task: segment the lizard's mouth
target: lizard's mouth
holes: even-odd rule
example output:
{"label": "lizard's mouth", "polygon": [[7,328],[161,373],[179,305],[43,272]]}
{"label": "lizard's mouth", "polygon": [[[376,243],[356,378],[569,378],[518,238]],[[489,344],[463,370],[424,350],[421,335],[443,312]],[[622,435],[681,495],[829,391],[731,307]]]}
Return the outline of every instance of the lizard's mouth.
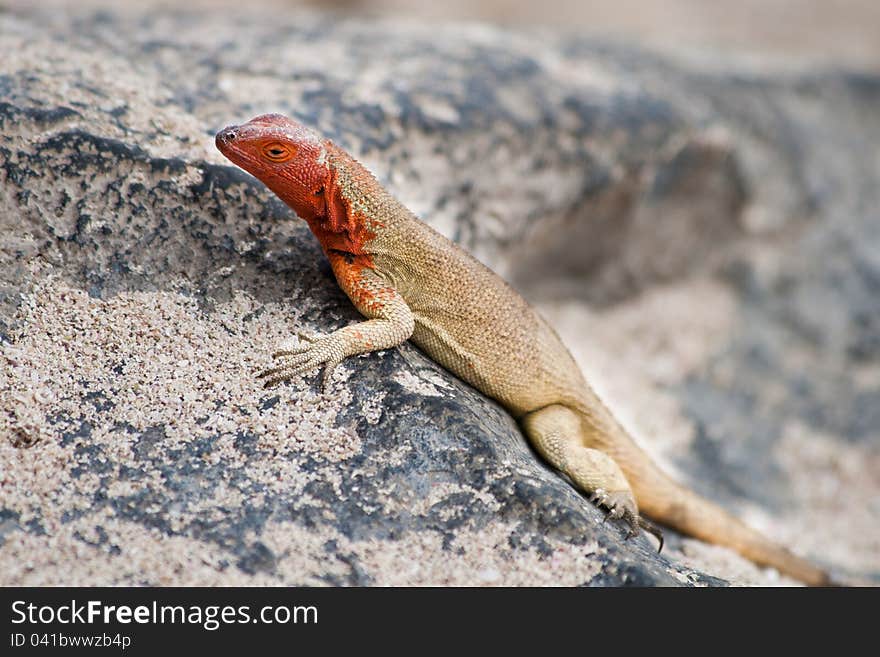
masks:
{"label": "lizard's mouth", "polygon": [[242,145],[239,138],[241,130],[241,126],[229,126],[218,132],[215,137],[215,144],[217,148],[225,157],[238,166],[252,173],[253,166],[252,157]]}

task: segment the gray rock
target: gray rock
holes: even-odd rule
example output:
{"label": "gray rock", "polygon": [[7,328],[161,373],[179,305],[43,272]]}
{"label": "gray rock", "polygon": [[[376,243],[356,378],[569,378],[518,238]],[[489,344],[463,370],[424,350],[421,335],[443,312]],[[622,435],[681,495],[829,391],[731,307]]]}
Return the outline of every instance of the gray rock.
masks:
{"label": "gray rock", "polygon": [[[532,452],[507,413],[409,347],[350,360],[329,397],[320,395],[313,377],[264,392],[251,376],[294,328],[323,333],[358,319],[304,225],[258,183],[213,152],[214,131],[265,111],[282,111],[314,126],[357,154],[416,212],[487,261],[539,304],[576,303],[602,316],[657,290],[707,279],[729,291],[735,308],[723,339],[661,394],[672,395],[694,433],[686,448],[664,454],[690,484],[735,510],[755,505],[783,517],[816,512],[801,483],[818,467],[778,456],[792,426],[823,433],[820,444],[852,461],[877,459],[878,413],[877,193],[880,79],[833,72],[765,77],[751,71],[703,67],[609,44],[544,38],[486,28],[347,22],[312,14],[62,13],[34,9],[0,14],[0,334],[6,360],[0,421],[0,558],[3,583],[543,584],[658,585],[724,583],[687,565],[687,544],[672,536],[672,563],[643,537],[630,540]],[[875,493],[880,483],[854,465],[822,480],[826,490],[856,487],[843,502]],[[879,570],[854,528],[832,565],[863,575]],[[867,504],[850,519],[877,521],[880,509]],[[822,557],[819,526],[803,551]]]}

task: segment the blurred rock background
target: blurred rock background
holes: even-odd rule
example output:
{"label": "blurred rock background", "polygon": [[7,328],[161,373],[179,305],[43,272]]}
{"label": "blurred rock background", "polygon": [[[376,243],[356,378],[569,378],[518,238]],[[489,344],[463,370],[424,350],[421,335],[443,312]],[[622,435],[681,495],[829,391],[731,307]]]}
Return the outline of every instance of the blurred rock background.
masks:
{"label": "blurred rock background", "polygon": [[[282,10],[301,7],[334,12],[347,17],[390,17],[419,21],[480,21],[512,28],[550,27],[568,34],[612,38],[671,51],[680,54],[690,49],[707,49],[727,55],[760,56],[766,64],[788,62],[837,64],[877,70],[880,65],[880,4],[871,0],[520,0],[449,0],[442,2],[427,0],[254,0],[246,4],[248,8],[275,8]],[[112,2],[108,0],[43,0],[38,4],[77,8],[100,6],[120,8],[125,4],[158,9],[180,9],[180,4],[172,0],[146,0],[142,2]],[[242,7],[238,0],[191,0],[186,7],[208,11]],[[27,0],[7,0],[6,6],[24,6],[32,3]]]}

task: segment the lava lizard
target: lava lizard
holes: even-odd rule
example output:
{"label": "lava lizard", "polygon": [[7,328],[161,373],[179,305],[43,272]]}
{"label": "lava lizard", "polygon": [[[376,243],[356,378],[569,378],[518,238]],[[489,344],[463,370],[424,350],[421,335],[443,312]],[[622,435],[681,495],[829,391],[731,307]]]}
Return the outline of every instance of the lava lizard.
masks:
{"label": "lava lizard", "polygon": [[324,336],[302,340],[298,347],[274,353],[281,364],[262,373],[269,386],[322,367],[325,387],[335,367],[348,356],[395,347],[409,339],[436,362],[499,403],[513,415],[536,450],[612,516],[626,522],[631,536],[641,527],[662,538],[660,532],[639,513],[705,541],[727,546],[759,564],[771,566],[810,585],[831,584],[829,576],[821,569],[762,536],[719,507],[667,477],[636,444],[587,383],[575,361],[550,325],[504,280],[465,251],[421,221],[379,184],[366,168],[335,144],[285,116],[267,113],[239,126],[229,126],[216,134],[216,147],[229,159],[262,181],[306,222],[322,246],[338,282],[366,321],[346,326]]}

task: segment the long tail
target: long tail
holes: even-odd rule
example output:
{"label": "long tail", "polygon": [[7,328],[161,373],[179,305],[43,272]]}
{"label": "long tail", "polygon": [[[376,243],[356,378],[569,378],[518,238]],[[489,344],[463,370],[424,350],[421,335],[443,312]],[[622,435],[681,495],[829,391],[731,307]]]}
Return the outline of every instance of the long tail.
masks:
{"label": "long tail", "polygon": [[[705,541],[729,547],[757,564],[772,567],[811,586],[830,586],[836,584],[829,574],[809,561],[796,555],[747,526],[719,506],[705,499],[671,479],[642,451],[613,418],[609,418],[615,426],[610,438],[603,438],[604,432],[590,432],[598,447],[614,458],[624,472],[633,490],[640,512],[654,520]],[[594,414],[587,412],[587,421],[596,419]]]}

